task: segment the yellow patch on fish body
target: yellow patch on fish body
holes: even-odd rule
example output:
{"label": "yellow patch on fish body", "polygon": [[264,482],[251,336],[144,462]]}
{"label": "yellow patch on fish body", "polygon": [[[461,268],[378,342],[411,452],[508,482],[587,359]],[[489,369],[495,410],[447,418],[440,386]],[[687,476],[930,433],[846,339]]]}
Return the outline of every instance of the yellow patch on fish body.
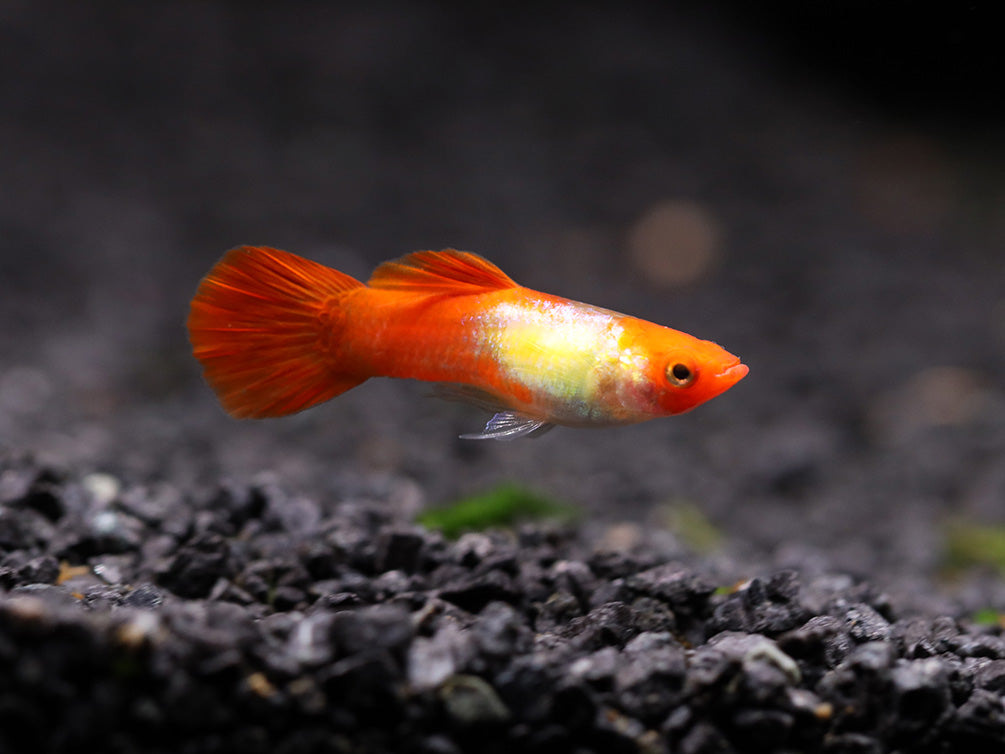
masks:
{"label": "yellow patch on fish body", "polygon": [[644,356],[622,346],[625,315],[577,302],[539,298],[518,302],[504,301],[488,309],[482,316],[481,343],[489,350],[507,379],[517,382],[532,392],[532,403],[524,409],[545,410],[565,423],[575,425],[619,423],[623,420],[602,397],[618,390],[616,385],[634,372],[641,381]]}

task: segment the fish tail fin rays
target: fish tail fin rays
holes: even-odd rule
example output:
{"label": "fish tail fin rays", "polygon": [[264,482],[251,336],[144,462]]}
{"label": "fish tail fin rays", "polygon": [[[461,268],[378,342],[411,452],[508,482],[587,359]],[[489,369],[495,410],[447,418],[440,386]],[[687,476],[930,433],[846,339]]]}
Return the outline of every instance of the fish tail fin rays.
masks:
{"label": "fish tail fin rays", "polygon": [[331,268],[278,249],[245,246],[229,251],[202,280],[191,303],[187,326],[194,355],[201,363],[205,377],[227,412],[236,418],[262,418],[288,415],[328,400],[365,381],[368,377],[340,371],[332,349],[346,323],[339,316],[339,300],[349,291],[364,286],[357,280]]}

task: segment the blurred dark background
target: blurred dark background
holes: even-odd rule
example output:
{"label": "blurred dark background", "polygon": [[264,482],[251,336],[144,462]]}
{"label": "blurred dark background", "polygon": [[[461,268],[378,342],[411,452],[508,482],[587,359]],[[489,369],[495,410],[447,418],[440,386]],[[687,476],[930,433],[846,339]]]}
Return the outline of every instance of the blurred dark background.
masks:
{"label": "blurred dark background", "polygon": [[[598,522],[622,521],[619,544],[666,524],[677,510],[697,510],[723,534],[727,551],[785,561],[818,555],[845,568],[926,574],[938,573],[949,521],[1001,522],[1005,497],[1005,151],[1000,52],[989,4],[651,3],[510,4],[480,7],[427,2],[0,2],[0,443],[59,464],[80,464],[131,477],[185,485],[271,469],[288,484],[347,496],[354,480],[407,479],[421,501],[436,503],[510,478],[580,505]],[[730,393],[684,417],[604,432],[558,430],[535,442],[472,445],[454,439],[485,421],[477,410],[428,400],[422,386],[376,380],[318,410],[275,422],[237,423],[220,412],[190,355],[182,322],[195,284],[225,249],[245,242],[285,247],[364,278],[378,262],[418,248],[459,247],[483,253],[523,284],[652,319],[719,342],[751,365],[751,375]]]}

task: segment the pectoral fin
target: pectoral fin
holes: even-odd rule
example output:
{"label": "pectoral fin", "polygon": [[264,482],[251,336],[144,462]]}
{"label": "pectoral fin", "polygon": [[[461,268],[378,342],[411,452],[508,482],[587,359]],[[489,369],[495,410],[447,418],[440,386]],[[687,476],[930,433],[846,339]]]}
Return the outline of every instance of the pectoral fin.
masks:
{"label": "pectoral fin", "polygon": [[481,433],[460,435],[460,439],[481,440],[490,439],[508,441],[524,437],[538,436],[550,430],[554,425],[545,421],[507,410],[497,413],[489,420]]}

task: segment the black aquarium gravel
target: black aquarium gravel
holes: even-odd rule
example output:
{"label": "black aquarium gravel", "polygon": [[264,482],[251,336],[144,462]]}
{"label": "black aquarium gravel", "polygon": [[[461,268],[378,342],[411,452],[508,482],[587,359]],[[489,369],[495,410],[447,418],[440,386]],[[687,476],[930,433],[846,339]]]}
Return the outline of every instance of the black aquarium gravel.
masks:
{"label": "black aquarium gravel", "polygon": [[[0,753],[330,754],[487,752],[940,754],[1005,752],[1005,175],[999,25],[982,3],[859,9],[852,4],[715,2],[485,3],[179,0],[0,0]],[[360,277],[407,251],[453,247],[481,253],[522,284],[708,337],[742,358],[751,373],[731,391],[684,415],[606,431],[559,429],[523,442],[461,442],[489,418],[473,407],[428,399],[424,385],[374,379],[319,408],[277,421],[240,422],[227,418],[202,380],[183,325],[196,284],[226,250],[245,243],[281,247]],[[457,500],[503,500],[520,492],[529,510],[564,510],[561,520],[524,520],[448,537],[417,522]]]}
{"label": "black aquarium gravel", "polygon": [[895,751],[998,751],[1005,743],[1005,640],[999,631],[946,617],[901,617],[878,589],[849,577],[823,573],[805,580],[789,569],[759,573],[729,586],[716,582],[716,565],[699,558],[669,562],[657,547],[618,552],[591,547],[573,528],[542,525],[463,535],[454,541],[411,524],[377,493],[346,499],[286,496],[276,485],[223,485],[211,490],[176,490],[124,485],[111,475],[54,469],[9,452],[0,463],[0,751],[243,752],[358,751],[383,752],[538,751],[622,752]]}

